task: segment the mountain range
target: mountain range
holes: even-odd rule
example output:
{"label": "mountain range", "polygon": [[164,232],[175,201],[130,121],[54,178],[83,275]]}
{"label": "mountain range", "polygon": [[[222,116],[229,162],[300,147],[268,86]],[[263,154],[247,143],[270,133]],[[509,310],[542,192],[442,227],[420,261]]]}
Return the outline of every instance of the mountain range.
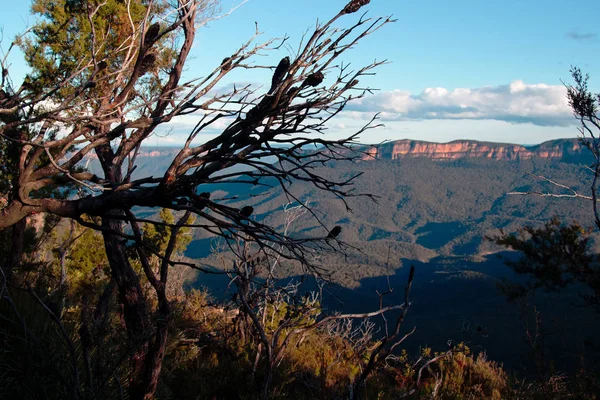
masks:
{"label": "mountain range", "polygon": [[[366,251],[352,255],[351,263],[360,263],[346,283],[351,286],[365,276],[370,276],[386,262],[389,248],[392,257],[425,260],[438,256],[481,256],[500,250],[484,238],[498,233],[500,229],[511,232],[527,224],[542,223],[555,215],[565,220],[577,220],[585,225],[591,225],[591,204],[580,199],[514,195],[515,192],[547,192],[566,194],[570,192],[551,184],[549,179],[587,195],[592,176],[586,168],[592,160],[588,150],[576,139],[559,139],[532,146],[462,140],[445,143],[435,143],[411,140],[401,140],[363,148],[363,160],[359,162],[333,162],[320,169],[319,173],[339,181],[360,174],[354,182],[353,196],[347,200],[353,212],[348,212],[344,203],[304,182],[296,182],[290,187],[295,196],[310,203],[326,226],[342,225],[342,239]],[[273,185],[272,190],[261,186],[250,187],[233,182],[215,187],[205,185],[197,190],[213,192],[213,199],[236,196],[237,200],[227,200],[231,206],[254,206],[256,217],[276,226],[283,223],[283,209],[290,201],[276,183],[264,178],[263,183]],[[179,149],[164,147],[142,148],[137,157],[136,176],[161,176]],[[296,235],[310,235],[323,228],[312,218],[306,217],[297,221],[293,228]],[[197,232],[197,241],[189,253],[195,256],[204,256],[208,248],[205,233]],[[359,194],[372,194],[377,197],[375,203]],[[93,171],[97,168],[93,159],[88,161]]]}
{"label": "mountain range", "polygon": [[[509,304],[496,287],[502,280],[521,280],[502,261],[514,256],[487,239],[503,232],[514,232],[526,225],[538,225],[556,216],[567,222],[576,220],[585,226],[593,226],[591,205],[588,201],[566,197],[549,197],[510,194],[517,192],[543,192],[570,194],[541,177],[566,185],[583,194],[588,194],[592,176],[586,167],[592,161],[586,149],[575,138],[546,142],[535,146],[459,141],[442,144],[403,140],[365,149],[371,152],[359,163],[337,162],[324,166],[317,172],[333,179],[345,179],[360,173],[354,184],[355,196],[346,200],[352,211],[348,212],[344,203],[306,183],[296,182],[289,188],[296,197],[308,202],[328,229],[338,224],[343,228],[339,238],[359,250],[319,256],[320,265],[329,270],[335,283],[322,303],[328,309],[352,312],[372,310],[378,303],[377,291],[384,291],[390,285],[395,289],[386,301],[402,303],[407,266],[416,265],[415,283],[412,294],[414,305],[407,320],[407,327],[417,326],[417,333],[406,342],[406,348],[413,351],[425,343],[440,351],[451,341],[462,341],[513,368],[531,371],[531,362],[524,327],[532,324],[531,309]],[[577,289],[561,293],[541,293],[531,300],[528,307],[536,306],[544,319],[548,357],[564,368],[576,368],[580,355],[585,352],[582,344],[590,341],[589,333],[598,331],[594,310],[572,307],[578,300]],[[289,200],[274,181],[271,191],[258,186],[250,186],[233,183],[217,187],[214,198],[238,197],[228,204],[237,207],[252,205],[255,210],[254,217],[282,229],[285,218],[285,207]],[[199,232],[186,253],[189,257],[207,265],[216,265],[210,251],[216,244],[215,239]],[[207,286],[215,296],[227,298],[227,278],[199,275],[192,280],[191,286]],[[291,231],[297,236],[324,235],[327,231],[306,214],[292,225]],[[293,277],[300,272],[299,266],[284,262],[279,271],[281,277]],[[365,193],[377,195],[376,202],[359,195]],[[591,248],[598,252],[598,238],[594,237]]]}
{"label": "mountain range", "polygon": [[[513,368],[531,368],[531,361],[523,327],[532,324],[531,309],[510,305],[496,287],[500,281],[521,279],[502,263],[505,257],[516,257],[486,238],[505,232],[514,232],[526,225],[538,225],[556,216],[567,222],[576,220],[585,226],[593,227],[590,201],[568,197],[544,197],[537,195],[518,195],[514,193],[550,193],[569,195],[569,191],[552,184],[550,180],[584,194],[589,194],[592,175],[586,167],[593,161],[590,152],[576,139],[561,139],[530,146],[462,140],[445,143],[403,140],[359,148],[365,154],[359,162],[331,162],[316,172],[334,180],[344,180],[360,174],[354,182],[353,196],[347,199],[348,211],[345,203],[305,182],[296,182],[288,189],[298,198],[308,203],[326,227],[342,226],[340,239],[352,246],[345,254],[323,254],[319,256],[319,265],[331,272],[333,282],[322,302],[326,309],[352,312],[372,310],[378,303],[377,291],[384,291],[389,285],[395,289],[386,301],[401,303],[408,266],[415,265],[417,270],[412,295],[414,305],[407,320],[408,327],[417,326],[416,334],[406,342],[406,348],[412,351],[425,344],[442,351],[449,341],[462,341]],[[565,368],[574,369],[585,350],[582,344],[590,341],[590,332],[597,332],[598,325],[593,311],[571,306],[578,301],[577,289],[561,293],[542,293],[530,300],[545,320],[546,344],[549,357]],[[275,180],[262,179],[270,188],[233,182],[216,186],[204,185],[197,190],[211,192],[211,199],[226,202],[233,207],[254,206],[253,217],[279,228],[283,228],[286,207],[290,202]],[[143,148],[137,158],[136,176],[162,176],[179,148]],[[207,266],[217,265],[213,251],[219,241],[198,229],[186,253],[188,258]],[[206,286],[215,297],[226,298],[231,295],[227,277],[201,274],[190,277],[190,287]],[[298,236],[325,235],[328,231],[307,214],[294,222],[290,232]],[[279,277],[291,279],[300,273],[300,266],[293,263],[281,263]],[[600,251],[598,235],[594,235],[591,246],[593,251]],[[138,210],[146,217],[156,217],[155,210]],[[93,171],[97,166],[92,158],[88,163]],[[376,195],[375,202],[360,194]],[[306,282],[307,290],[317,287]]]}
{"label": "mountain range", "polygon": [[419,157],[437,160],[448,160],[464,158],[482,158],[502,161],[536,159],[549,159],[567,162],[579,162],[587,156],[587,152],[578,139],[563,139],[548,141],[538,145],[530,146],[503,143],[483,142],[472,140],[457,140],[446,143],[437,143],[405,139],[385,143],[368,149],[368,154],[364,159],[385,159],[392,160],[410,157]]}
{"label": "mountain range", "polygon": [[[338,180],[361,174],[354,182],[354,196],[347,200],[353,212],[348,212],[344,203],[304,182],[295,182],[290,189],[295,196],[310,203],[326,226],[340,225],[342,229],[341,239],[363,250],[348,255],[339,263],[334,259],[326,259],[335,269],[340,283],[352,288],[363,278],[385,274],[389,252],[391,259],[411,259],[425,261],[438,256],[457,256],[480,257],[501,250],[484,238],[498,234],[500,229],[511,233],[528,224],[540,224],[555,215],[567,221],[577,220],[585,226],[592,225],[590,203],[581,199],[514,195],[515,192],[545,192],[569,194],[540,176],[565,185],[587,195],[592,176],[586,168],[592,160],[588,150],[576,139],[559,139],[532,146],[462,140],[445,143],[435,143],[411,140],[401,140],[363,148],[365,154],[361,163],[333,162],[320,169],[319,173]],[[238,207],[251,204],[255,210],[254,216],[276,226],[282,226],[285,217],[282,209],[290,202],[275,182],[264,178],[263,183],[273,185],[270,191],[261,185],[251,187],[233,182],[215,187],[205,185],[197,190],[211,192],[213,200],[235,196],[238,200],[227,200],[230,205]],[[137,158],[136,176],[161,176],[179,149],[164,147],[142,148]],[[187,254],[194,258],[204,258],[210,251],[212,239],[200,230]],[[293,227],[295,235],[323,234],[323,228],[312,218],[307,216],[296,221]],[[377,197],[375,203],[359,194],[372,194]],[[91,169],[95,170],[95,161],[91,160]]]}
{"label": "mountain range", "polygon": [[[578,163],[590,160],[588,151],[577,138],[553,140],[529,146],[515,144],[475,141],[477,140],[457,140],[445,143],[439,143],[406,139],[386,142],[378,145],[366,146],[362,149],[367,153],[363,159],[367,160],[374,159],[393,160],[414,157],[426,158],[436,160],[447,160],[465,158],[482,158],[503,161],[534,159],[548,159]],[[142,148],[137,157],[139,176],[158,175],[164,171],[178,152],[178,147],[155,146]],[[91,153],[84,162],[91,163],[92,169],[96,166],[95,159],[95,154]]]}

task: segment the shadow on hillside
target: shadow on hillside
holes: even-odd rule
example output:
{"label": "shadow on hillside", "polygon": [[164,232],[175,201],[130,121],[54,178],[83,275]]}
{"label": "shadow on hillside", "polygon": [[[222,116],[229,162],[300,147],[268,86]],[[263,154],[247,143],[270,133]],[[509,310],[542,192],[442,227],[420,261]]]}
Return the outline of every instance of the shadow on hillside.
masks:
{"label": "shadow on hillside", "polygon": [[470,228],[469,226],[457,221],[441,223],[429,222],[415,231],[418,236],[416,243],[424,247],[431,249],[438,249],[467,232]]}
{"label": "shadow on hillside", "polygon": [[[502,363],[510,369],[526,375],[534,373],[531,355],[526,339],[525,325],[533,322],[529,312],[529,319],[525,318],[516,305],[508,302],[496,286],[504,278],[514,280],[519,279],[503,262],[499,255],[491,255],[478,262],[472,261],[464,257],[438,257],[426,263],[404,259],[400,263],[400,267],[389,279],[393,292],[385,298],[385,305],[402,304],[410,265],[415,265],[415,277],[410,297],[412,304],[403,328],[405,333],[416,326],[416,333],[406,340],[404,348],[416,355],[420,347],[429,346],[435,351],[444,351],[451,344],[464,342],[475,352],[487,352],[488,358]],[[553,361],[558,371],[574,371],[579,365],[580,356],[587,350],[582,346],[585,340],[594,339],[593,331],[597,333],[600,323],[594,310],[571,305],[579,299],[575,290],[567,293],[539,293],[534,300],[543,320],[543,327],[546,334],[547,360]],[[376,310],[379,302],[377,291],[385,291],[389,285],[386,276],[362,279],[358,288],[350,289],[335,285],[326,285],[323,291],[323,305],[327,312],[359,313]],[[223,276],[202,275],[191,286],[206,286],[214,297],[220,300],[229,300],[235,288],[227,288],[228,278]],[[303,284],[302,291],[317,291],[318,287],[313,279],[306,279]],[[510,253],[503,253],[508,257],[515,257]],[[381,323],[381,319],[375,318],[374,322]]]}

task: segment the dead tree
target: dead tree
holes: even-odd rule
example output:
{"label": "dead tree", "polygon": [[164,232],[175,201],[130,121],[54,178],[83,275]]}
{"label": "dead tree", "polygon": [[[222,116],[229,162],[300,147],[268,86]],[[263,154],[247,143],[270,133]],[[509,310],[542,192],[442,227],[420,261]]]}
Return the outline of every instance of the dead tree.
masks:
{"label": "dead tree", "polygon": [[[252,38],[205,77],[183,82],[182,74],[199,26],[205,21],[204,12],[212,2],[207,0],[162,1],[160,15],[153,15],[150,9],[142,20],[131,24],[131,33],[109,53],[120,57],[117,64],[110,58],[98,58],[104,40],[91,28],[89,53],[81,55],[77,68],[65,79],[48,88],[36,89],[36,82],[29,79],[17,88],[11,87],[9,65],[3,60],[0,115],[19,115],[14,119],[0,122],[0,139],[18,150],[17,178],[6,192],[1,193],[0,229],[15,226],[31,213],[44,212],[75,220],[82,225],[102,232],[132,351],[129,393],[132,399],[151,399],[156,388],[164,353],[166,329],[162,324],[169,311],[164,292],[169,266],[179,264],[198,267],[170,259],[170,254],[155,254],[163,261],[158,276],[144,262],[153,249],[144,246],[138,227],[143,221],[131,212],[133,207],[163,207],[177,212],[194,214],[196,223],[188,224],[185,218],[170,226],[174,238],[178,229],[185,226],[201,229],[226,238],[244,238],[278,253],[281,257],[298,260],[311,268],[307,251],[330,246],[325,225],[321,237],[302,239],[291,238],[216,199],[198,194],[207,192],[203,187],[236,180],[241,183],[265,185],[264,177],[273,177],[292,200],[288,185],[294,181],[305,181],[342,199],[352,193],[352,179],[333,181],[319,174],[316,168],[334,160],[356,160],[361,156],[354,147],[358,135],[377,126],[373,121],[341,140],[330,140],[321,135],[331,120],[343,111],[349,101],[367,95],[371,89],[358,87],[358,80],[384,61],[376,61],[355,71],[339,61],[355,44],[391,21],[387,18],[353,17],[368,1],[352,1],[326,23],[319,23],[300,43],[285,68],[255,64],[254,55],[278,49],[283,44],[273,40],[257,45]],[[199,120],[163,176],[134,177],[137,153],[156,129],[182,116],[196,116]],[[273,87],[270,91],[250,86],[234,87],[227,94],[214,90],[226,75],[237,68],[274,68]],[[150,319],[151,311],[140,281],[128,257],[127,244],[135,241],[137,254],[143,265],[144,279],[149,281],[158,300],[160,318]],[[166,67],[160,67],[152,48],[158,41],[172,39],[174,56]],[[85,195],[63,199],[46,195],[50,189],[63,188],[73,185],[85,191]],[[201,134],[216,123],[226,121],[227,127],[214,139],[200,143]],[[81,168],[81,163],[90,157],[97,157],[103,173],[96,175]],[[93,22],[103,4],[80,10]],[[333,25],[353,18],[355,22],[343,29]],[[152,74],[155,90],[148,90],[146,78]],[[101,223],[90,223],[84,216],[100,217]],[[232,166],[245,166],[241,172]],[[151,21],[161,20],[158,28]],[[26,132],[16,136],[12,132]]]}
{"label": "dead tree", "polygon": [[[282,260],[279,250],[240,239],[233,241],[226,241],[225,251],[218,255],[223,265],[222,270],[227,271],[236,289],[234,299],[239,309],[238,319],[240,328],[244,333],[243,338],[257,338],[256,355],[253,368],[253,375],[257,380],[261,399],[268,399],[269,390],[276,366],[280,364],[289,346],[300,343],[310,331],[324,329],[335,333],[353,346],[357,361],[361,364],[366,360],[351,389],[351,399],[360,399],[364,384],[375,369],[385,363],[389,355],[413,333],[415,329],[401,335],[406,314],[410,306],[409,296],[414,276],[414,267],[411,267],[405,292],[404,303],[399,305],[384,305],[384,298],[393,291],[388,282],[388,290],[379,293],[379,305],[374,311],[367,313],[323,315],[318,293],[300,294],[301,284],[297,282],[289,282],[281,284],[277,277],[277,270]],[[283,232],[287,235],[291,230],[292,224],[307,212],[300,206],[285,206]],[[375,324],[369,320],[376,317],[382,318],[384,335],[376,338],[374,331]],[[263,366],[264,374],[260,378],[256,375],[259,363]],[[359,328],[354,328],[352,324],[353,320],[362,320]],[[389,320],[389,314],[398,313],[393,320]],[[344,335],[339,335],[339,331],[344,331]]]}
{"label": "dead tree", "polygon": [[[405,303],[398,305],[385,306],[381,302],[379,308],[367,313],[323,315],[319,302],[319,296],[315,293],[301,296],[298,283],[290,283],[282,287],[271,281],[259,281],[261,269],[254,255],[233,264],[234,276],[233,280],[237,289],[236,299],[240,305],[240,317],[247,317],[259,340],[254,368],[255,374],[260,358],[264,358],[265,373],[260,382],[260,399],[269,398],[269,389],[275,368],[282,360],[288,347],[301,341],[308,332],[326,327],[331,324],[340,321],[361,320],[366,321],[377,316],[384,319],[385,335],[374,340],[371,323],[366,325],[369,329],[354,344],[361,360],[368,354],[367,361],[352,386],[351,393],[352,400],[361,398],[363,387],[370,374],[385,362],[387,357],[413,333],[414,329],[401,336],[405,316],[410,306],[408,299],[414,275],[414,266],[411,271],[406,288]],[[388,330],[388,315],[397,312],[393,328]]]}

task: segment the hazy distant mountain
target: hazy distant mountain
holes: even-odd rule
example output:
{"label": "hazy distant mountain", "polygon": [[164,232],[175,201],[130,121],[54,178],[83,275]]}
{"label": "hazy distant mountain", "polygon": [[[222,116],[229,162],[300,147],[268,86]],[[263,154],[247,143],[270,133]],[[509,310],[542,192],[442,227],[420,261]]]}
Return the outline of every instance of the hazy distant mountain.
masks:
{"label": "hazy distant mountain", "polygon": [[[474,350],[486,350],[490,357],[514,368],[524,367],[533,372],[522,326],[531,320],[506,301],[495,286],[503,279],[518,279],[496,254],[500,249],[484,238],[502,231],[512,232],[527,224],[540,224],[555,215],[567,221],[575,219],[588,226],[593,226],[591,203],[578,199],[509,195],[513,192],[558,191],[556,187],[531,175],[540,175],[570,186],[584,194],[588,193],[592,176],[585,167],[591,159],[576,139],[553,141],[530,147],[465,140],[442,144],[413,141],[400,141],[387,143],[371,151],[371,156],[358,163],[336,162],[323,168],[318,172],[340,181],[358,173],[362,174],[355,182],[354,193],[370,193],[378,196],[377,204],[361,196],[347,200],[353,211],[348,213],[343,202],[321,192],[309,184],[299,182],[291,186],[292,193],[311,204],[327,226],[342,225],[341,239],[360,249],[345,256],[322,256],[322,265],[333,272],[333,279],[341,285],[323,300],[326,308],[355,312],[372,310],[378,303],[376,292],[388,289],[386,275],[391,275],[390,284],[396,289],[387,301],[401,303],[408,265],[415,265],[417,270],[412,298],[415,302],[407,320],[408,329],[417,326],[417,333],[405,343],[411,352],[426,344],[439,351],[444,349],[448,341],[466,341]],[[578,300],[576,290],[558,294],[543,294],[532,300],[545,320],[547,354],[563,370],[577,367],[579,355],[586,350],[581,345],[598,328],[593,310],[572,307]],[[273,181],[273,190],[234,184],[219,187],[218,197],[242,196],[233,206],[253,205],[255,216],[277,226],[283,223],[283,206],[289,201]],[[226,279],[201,274],[192,285],[207,285],[216,296],[229,296]],[[199,259],[209,256],[212,239],[200,234],[189,248],[187,255]],[[326,232],[308,216],[295,223],[292,229],[295,235],[309,235]],[[295,265],[283,265],[282,275],[293,276],[298,272]],[[477,327],[483,329],[484,334],[478,334]]]}
{"label": "hazy distant mountain", "polygon": [[[566,220],[576,219],[585,225],[591,225],[591,207],[586,201],[566,198],[543,198],[536,196],[515,196],[507,193],[518,191],[558,191],[556,187],[527,174],[540,175],[574,187],[582,193],[588,193],[591,176],[584,167],[592,160],[577,139],[562,139],[531,146],[461,140],[448,143],[435,143],[407,140],[386,143],[370,150],[370,156],[358,163],[338,162],[325,167],[319,172],[336,179],[346,179],[354,174],[362,174],[355,182],[354,193],[372,193],[378,196],[377,204],[361,196],[347,200],[353,211],[349,214],[342,202],[317,190],[310,184],[298,182],[291,187],[294,194],[311,203],[328,226],[339,225],[343,227],[341,238],[362,249],[364,253],[352,254],[338,265],[336,260],[326,260],[335,265],[341,282],[352,286],[364,277],[384,274],[388,251],[393,259],[409,259],[426,260],[440,255],[481,256],[497,250],[484,236],[497,234],[499,230],[514,231],[526,224],[540,223],[556,215]],[[272,190],[233,183],[216,187],[203,187],[200,191],[211,191],[216,199],[237,195],[241,199],[230,204],[237,206],[254,205],[256,217],[277,225],[283,222],[282,208],[289,201],[274,181]],[[159,175],[167,168],[178,148],[143,148],[138,156],[136,176]],[[296,235],[310,235],[320,228],[313,219],[307,217],[298,221],[293,228]],[[210,249],[209,240],[202,231],[188,254],[202,258]]]}
{"label": "hazy distant mountain", "polygon": [[[426,158],[434,160],[452,160],[466,158],[475,158],[505,161],[544,159],[573,163],[588,163],[591,159],[587,150],[580,144],[578,139],[558,139],[531,146],[501,143],[483,142],[471,140],[458,140],[446,143],[437,143],[414,140],[401,140],[388,142],[368,149],[369,156],[365,156],[365,160],[373,159],[388,160],[400,160],[408,158]],[[142,148],[137,156],[136,160],[138,167],[134,175],[139,177],[144,176],[159,176],[166,170],[180,149],[176,147],[155,146]],[[98,171],[98,163],[93,153],[83,162],[94,171]]]}
{"label": "hazy distant mountain", "polygon": [[[566,220],[576,219],[585,225],[591,225],[591,204],[577,199],[509,195],[510,192],[558,191],[556,187],[527,174],[540,175],[571,186],[582,193],[588,192],[591,176],[584,167],[589,158],[576,140],[558,140],[532,147],[464,141],[441,144],[401,141],[383,145],[378,150],[378,157],[355,163],[332,163],[318,172],[340,181],[354,174],[363,174],[355,181],[354,192],[378,195],[377,204],[361,196],[347,200],[353,211],[348,213],[343,202],[325,194],[306,183],[299,182],[292,185],[292,192],[304,200],[308,199],[328,226],[339,225],[343,228],[341,238],[362,249],[365,254],[354,254],[339,263],[340,279],[349,284],[367,276],[382,274],[389,249],[392,259],[403,258],[425,260],[441,255],[480,256],[499,250],[484,238],[502,230],[512,232],[526,224],[538,224],[556,215]],[[282,208],[289,201],[273,181],[275,188],[269,191],[259,188],[233,184],[219,187],[222,197],[239,194],[243,200],[232,202],[233,206],[253,205],[258,218],[277,225],[283,222]],[[292,227],[297,235],[310,235],[323,228],[307,216]],[[193,254],[204,254],[199,248]]]}

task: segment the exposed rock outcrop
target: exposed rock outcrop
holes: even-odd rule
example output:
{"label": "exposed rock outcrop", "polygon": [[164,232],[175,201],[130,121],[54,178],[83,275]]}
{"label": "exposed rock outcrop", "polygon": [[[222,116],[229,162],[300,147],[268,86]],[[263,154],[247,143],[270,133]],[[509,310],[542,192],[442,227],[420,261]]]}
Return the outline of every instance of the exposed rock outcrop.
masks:
{"label": "exposed rock outcrop", "polygon": [[410,157],[419,157],[437,160],[450,160],[464,158],[484,158],[498,160],[520,160],[536,158],[549,159],[554,159],[571,162],[576,161],[586,156],[586,150],[577,139],[559,139],[545,142],[534,146],[525,146],[512,144],[483,142],[471,140],[458,140],[446,143],[439,143],[411,140],[402,140],[385,143],[369,149],[363,159],[385,159],[392,160]]}

